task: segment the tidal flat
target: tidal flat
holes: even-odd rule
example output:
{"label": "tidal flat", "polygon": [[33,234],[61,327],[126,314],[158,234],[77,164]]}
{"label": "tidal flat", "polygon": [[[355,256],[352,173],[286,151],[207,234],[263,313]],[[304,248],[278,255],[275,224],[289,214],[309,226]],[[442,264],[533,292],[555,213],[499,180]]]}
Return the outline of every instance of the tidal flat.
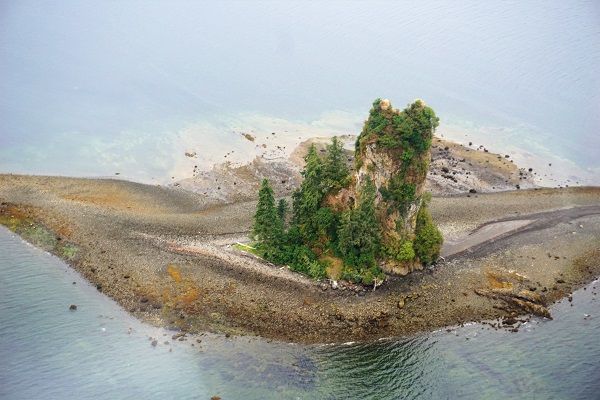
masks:
{"label": "tidal flat", "polygon": [[0,221],[27,240],[63,258],[99,290],[115,300],[133,315],[150,324],[195,333],[208,331],[230,335],[255,335],[271,339],[304,343],[325,343],[369,340],[416,333],[474,321],[504,318],[506,329],[515,329],[516,318],[533,313],[546,316],[547,306],[594,279],[600,273],[600,188],[587,187],[552,189],[542,188],[496,193],[434,197],[430,209],[449,243],[458,244],[483,225],[504,220],[532,220],[529,224],[496,235],[447,257],[436,265],[405,277],[392,277],[375,290],[354,285],[339,285],[335,290],[329,283],[314,281],[281,267],[269,264],[231,246],[247,236],[255,205],[253,201],[219,205],[203,203],[203,196],[174,187],[168,188],[117,180],[9,175],[0,178]]}

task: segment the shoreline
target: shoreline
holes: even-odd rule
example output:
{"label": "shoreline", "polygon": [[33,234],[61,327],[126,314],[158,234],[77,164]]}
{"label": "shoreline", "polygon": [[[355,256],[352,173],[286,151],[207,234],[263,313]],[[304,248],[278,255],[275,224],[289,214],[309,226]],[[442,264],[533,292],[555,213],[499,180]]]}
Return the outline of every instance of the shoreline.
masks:
{"label": "shoreline", "polygon": [[[599,255],[600,217],[596,214],[558,221],[554,224],[527,230],[531,224],[484,242],[484,250],[458,255],[437,266],[405,277],[393,277],[374,292],[368,292],[327,288],[289,271],[277,269],[254,260],[250,269],[251,260],[227,249],[227,244],[249,226],[253,202],[207,207],[193,194],[124,181],[0,175],[0,217],[15,213],[25,225],[35,222],[54,235],[52,251],[137,318],[154,325],[196,333],[203,331],[261,336],[266,338],[305,343],[335,343],[412,334],[464,323],[526,314],[516,301],[499,298],[510,285],[516,294],[525,289],[539,295],[539,305],[548,305],[600,275],[600,265],[593,259]],[[568,188],[507,192],[473,196],[434,198],[432,210],[446,236],[456,238],[479,226],[506,218],[526,219],[527,212],[536,209],[547,212],[570,206],[600,205],[600,188]],[[200,253],[184,253],[152,241],[151,236],[181,245],[199,243],[205,246]],[[30,225],[20,236],[34,242],[42,236]],[[555,237],[567,239],[564,246],[539,245]],[[75,257],[65,257],[64,243],[78,248]],[[491,291],[490,296],[478,294],[474,289]],[[509,272],[516,271],[527,278],[523,281]],[[529,256],[528,266],[518,263]],[[545,248],[552,249],[552,257],[547,256]],[[564,235],[575,227],[577,234]]]}

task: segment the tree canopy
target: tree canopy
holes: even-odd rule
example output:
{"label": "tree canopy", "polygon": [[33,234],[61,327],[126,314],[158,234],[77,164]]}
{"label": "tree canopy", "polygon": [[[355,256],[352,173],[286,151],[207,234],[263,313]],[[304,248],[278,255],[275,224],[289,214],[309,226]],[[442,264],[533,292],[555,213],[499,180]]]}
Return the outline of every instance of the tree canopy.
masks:
{"label": "tree canopy", "polygon": [[[362,184],[356,188],[356,178],[352,178],[347,162],[347,156],[340,140],[334,136],[322,158],[313,143],[304,158],[303,180],[300,186],[292,195],[292,216],[287,218],[288,204],[284,198],[275,203],[273,191],[267,180],[262,181],[252,232],[260,255],[269,261],[287,265],[292,269],[315,278],[328,277],[328,268],[333,264],[342,264],[341,278],[355,282],[371,284],[385,277],[378,265],[388,257],[400,262],[431,264],[439,255],[442,238],[427,209],[428,197],[418,212],[415,232],[408,235],[399,231],[392,242],[383,242],[381,213],[375,205],[379,194],[375,185],[368,176],[361,178]],[[438,123],[435,113],[421,101],[416,101],[402,111],[392,109],[390,104],[377,99],[374,103],[362,132],[356,143],[356,168],[360,168],[360,156],[368,142],[392,151],[401,163],[401,169],[379,191],[384,200],[403,215],[413,202],[418,201],[415,180],[410,178],[418,174],[424,180],[427,168],[427,156],[433,132]],[[356,201],[346,202],[336,198],[342,189],[354,195]]]}

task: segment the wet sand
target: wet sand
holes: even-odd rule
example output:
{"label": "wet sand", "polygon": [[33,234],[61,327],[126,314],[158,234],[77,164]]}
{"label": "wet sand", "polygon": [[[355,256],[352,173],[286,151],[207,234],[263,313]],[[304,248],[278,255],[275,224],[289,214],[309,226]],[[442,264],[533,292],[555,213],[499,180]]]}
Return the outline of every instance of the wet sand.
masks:
{"label": "wet sand", "polygon": [[28,240],[64,258],[90,281],[140,319],[154,324],[192,332],[209,331],[233,334],[256,335],[275,339],[308,343],[365,340],[412,333],[477,320],[526,314],[534,304],[543,307],[589,281],[600,273],[600,188],[544,189],[433,198],[432,213],[448,241],[446,262],[405,277],[392,277],[375,292],[351,285],[342,285],[335,291],[328,282],[315,282],[281,267],[268,264],[230,245],[245,238],[256,203],[246,202],[216,206],[199,195],[175,189],[111,180],[0,175],[0,221]]}

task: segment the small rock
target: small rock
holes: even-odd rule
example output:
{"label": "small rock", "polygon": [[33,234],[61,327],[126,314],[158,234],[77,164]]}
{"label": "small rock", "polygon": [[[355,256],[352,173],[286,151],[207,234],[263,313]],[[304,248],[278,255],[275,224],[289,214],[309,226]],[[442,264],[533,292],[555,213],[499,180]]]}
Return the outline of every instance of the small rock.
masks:
{"label": "small rock", "polygon": [[401,309],[405,306],[405,302],[404,298],[402,298],[398,301],[397,305],[399,309]]}
{"label": "small rock", "polygon": [[73,304],[72,303],[69,307],[69,310],[73,311],[77,310],[77,305]]}
{"label": "small rock", "polygon": [[153,347],[156,347],[158,343],[156,339],[152,341],[151,344]]}

